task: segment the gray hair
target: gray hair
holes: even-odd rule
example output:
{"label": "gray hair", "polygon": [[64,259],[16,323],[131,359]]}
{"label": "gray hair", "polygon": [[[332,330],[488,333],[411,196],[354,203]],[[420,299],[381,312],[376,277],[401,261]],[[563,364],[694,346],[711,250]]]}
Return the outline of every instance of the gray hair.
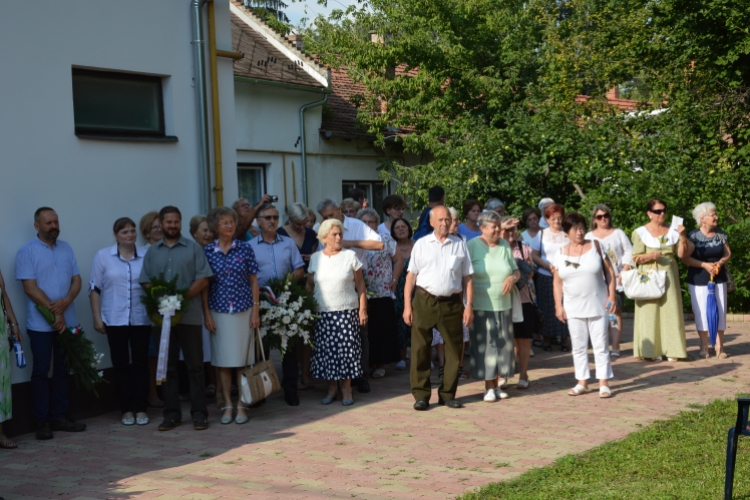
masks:
{"label": "gray hair", "polygon": [[217,234],[218,230],[218,225],[221,218],[225,216],[231,216],[236,224],[238,216],[234,209],[224,206],[219,206],[210,210],[207,216],[206,215],[206,220],[210,230]]}
{"label": "gray hair", "polygon": [[545,207],[551,204],[553,204],[556,202],[551,198],[543,198],[539,201],[538,206],[539,211],[543,211]]}
{"label": "gray hair", "polygon": [[613,228],[615,227],[613,223],[611,213],[611,209],[607,205],[603,204],[598,204],[593,207],[590,224],[590,230],[592,231],[598,227],[598,224],[595,217],[598,211],[602,211],[609,215],[610,219],[610,227]]}
{"label": "gray hair", "polygon": [[324,199],[318,203],[317,208],[318,213],[321,213],[330,207],[337,208],[340,206],[335,201],[329,198]]}
{"label": "gray hair", "polygon": [[344,226],[338,219],[332,218],[326,220],[322,222],[319,228],[317,236],[318,240],[323,244],[325,239],[328,235],[333,227],[340,227],[343,236]]}
{"label": "gray hair", "polygon": [[505,208],[504,204],[500,199],[496,198],[491,198],[486,202],[485,206],[485,210],[494,210],[498,208],[498,207],[502,207]]}
{"label": "gray hair", "polygon": [[278,214],[278,209],[273,204],[269,203],[265,203],[258,208],[256,212],[256,218],[259,218],[265,212],[271,209],[273,209],[277,211]]}
{"label": "gray hair", "polygon": [[716,211],[716,207],[714,203],[710,202],[704,202],[699,204],[693,209],[692,213],[693,217],[698,225],[701,226],[701,219],[706,216],[711,210]]}
{"label": "gray hair", "polygon": [[490,223],[494,223],[499,225],[503,219],[503,217],[493,210],[489,210],[481,213],[478,218],[478,226],[483,227]]}
{"label": "gray hair", "polygon": [[286,212],[290,220],[297,223],[309,217],[309,209],[304,205],[300,203],[293,203],[287,207]]}
{"label": "gray hair", "polygon": [[458,211],[453,207],[447,207],[449,212],[452,219],[458,219],[459,217]]}
{"label": "gray hair", "polygon": [[233,203],[231,208],[235,210],[236,211],[240,203],[244,201],[250,204],[249,200],[245,198],[240,198]]}
{"label": "gray hair", "polygon": [[363,216],[370,216],[375,218],[378,225],[379,223],[380,225],[380,217],[377,211],[372,208],[363,208],[358,211],[356,217],[361,220]]}

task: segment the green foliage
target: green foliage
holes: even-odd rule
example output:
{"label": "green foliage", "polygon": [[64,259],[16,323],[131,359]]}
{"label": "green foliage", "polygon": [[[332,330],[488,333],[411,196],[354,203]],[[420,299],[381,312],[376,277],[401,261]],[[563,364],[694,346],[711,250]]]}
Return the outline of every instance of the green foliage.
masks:
{"label": "green foliage", "polygon": [[[735,256],[730,262],[739,290],[730,296],[730,309],[750,311],[748,220],[750,200],[743,184],[750,174],[750,30],[750,10],[745,0],[662,0],[653,3],[642,0],[401,0],[370,0],[318,19],[307,31],[307,48],[332,67],[345,68],[353,79],[364,84],[368,94],[356,97],[360,122],[384,144],[386,129],[404,131],[399,140],[404,150],[430,159],[415,167],[385,161],[381,166],[383,179],[394,182],[416,210],[426,205],[428,187],[438,184],[446,188],[448,205],[459,206],[465,198],[499,196],[514,216],[549,195],[569,209],[587,212],[597,203],[608,203],[617,225],[629,232],[646,222],[644,205],[651,196],[666,200],[672,213],[683,216],[691,227],[691,210],[702,201],[715,202]],[[638,102],[636,110],[624,111],[608,103],[604,93],[617,85]]]}
{"label": "green foliage", "polygon": [[[619,441],[611,442],[579,455],[568,455],[547,466],[531,470],[509,481],[490,484],[472,493],[461,496],[460,500],[487,500],[491,499],[518,500],[574,499],[578,500],[651,499],[722,499],[726,453],[726,431],[735,424],[737,404],[734,399],[714,401],[704,406],[692,404],[687,406],[698,411],[685,411],[672,419],[660,421]],[[750,493],[750,444],[745,437],[739,440],[734,492],[735,498],[747,498]]]}

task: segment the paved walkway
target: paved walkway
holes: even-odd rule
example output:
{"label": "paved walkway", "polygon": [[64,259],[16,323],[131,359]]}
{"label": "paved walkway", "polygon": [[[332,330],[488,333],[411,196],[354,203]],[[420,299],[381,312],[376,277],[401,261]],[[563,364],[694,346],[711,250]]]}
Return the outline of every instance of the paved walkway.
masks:
{"label": "paved walkway", "polygon": [[[317,403],[324,394],[323,386],[301,393],[302,405],[289,408],[277,394],[265,406],[252,411],[248,425],[219,425],[219,411],[212,411],[210,430],[197,433],[188,425],[166,433],[157,432],[158,415],[148,427],[125,428],[114,413],[88,420],[88,431],[80,434],[58,434],[52,441],[36,442],[32,434],[18,438],[19,450],[0,452],[0,494],[7,499],[122,499],[126,498],[193,499],[244,498],[450,498],[487,483],[513,477],[531,468],[546,465],[562,455],[580,452],[626,435],[659,418],[670,417],[691,403],[703,403],[715,398],[731,396],[749,386],[750,323],[733,323],[727,331],[730,359],[671,363],[650,363],[633,360],[630,343],[624,344],[625,357],[615,363],[614,398],[601,401],[595,393],[573,399],[564,392],[574,384],[570,354],[539,352],[532,360],[531,387],[527,392],[510,388],[511,399],[493,404],[481,402],[482,382],[470,381],[459,386],[459,396],[467,408],[455,410],[434,406],[427,412],[413,412],[407,373],[390,370],[386,378],[372,382],[373,392],[364,396],[355,393],[356,405],[346,409],[338,403],[325,407]],[[689,353],[697,356],[698,340],[691,324],[688,336]]]}

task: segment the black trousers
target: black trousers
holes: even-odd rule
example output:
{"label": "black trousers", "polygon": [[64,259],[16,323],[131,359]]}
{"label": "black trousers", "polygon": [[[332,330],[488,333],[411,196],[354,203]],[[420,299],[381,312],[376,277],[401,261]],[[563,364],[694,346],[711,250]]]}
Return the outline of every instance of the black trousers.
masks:
{"label": "black trousers", "polygon": [[298,390],[297,386],[299,378],[299,373],[297,353],[300,348],[300,344],[296,344],[292,347],[288,347],[282,361],[282,370],[283,376],[281,384],[283,390],[285,394],[289,394],[296,395]]}
{"label": "black trousers", "polygon": [[151,330],[151,326],[111,326],[105,325],[112,363],[114,371],[115,385],[120,402],[120,409],[123,414],[127,412],[146,412],[149,381],[148,376],[148,351]]}
{"label": "black trousers", "polygon": [[[179,324],[171,328],[167,372],[167,379],[164,385],[164,397],[166,406],[163,413],[166,418],[173,418],[179,421],[182,417],[179,390],[179,378],[178,373],[179,351],[181,347],[187,369],[190,387],[191,416],[200,413],[204,416],[208,415],[205,391],[205,378],[203,361],[202,325],[191,325]],[[160,345],[161,335],[161,330],[158,331],[157,345]]]}
{"label": "black trousers", "polygon": [[455,398],[458,382],[458,369],[460,364],[461,348],[463,341],[463,327],[462,323],[464,307],[460,294],[448,301],[441,301],[428,297],[421,292],[417,291],[412,302],[413,315],[411,349],[412,357],[410,372],[410,382],[415,400],[429,400],[431,395],[430,370],[432,336],[432,329],[436,328],[441,334],[445,343],[445,355],[444,376],[438,391],[439,400],[443,401]]}

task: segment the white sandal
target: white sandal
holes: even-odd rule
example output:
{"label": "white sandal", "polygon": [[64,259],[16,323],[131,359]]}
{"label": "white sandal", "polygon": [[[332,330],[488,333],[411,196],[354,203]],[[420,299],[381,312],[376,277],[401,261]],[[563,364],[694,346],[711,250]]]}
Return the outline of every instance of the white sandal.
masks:
{"label": "white sandal", "polygon": [[606,386],[600,386],[599,389],[599,397],[602,398],[610,398],[612,393],[610,387]]}
{"label": "white sandal", "polygon": [[591,392],[591,390],[587,387],[585,387],[579,384],[578,383],[575,387],[568,391],[568,395],[573,396],[577,396]]}
{"label": "white sandal", "polygon": [[[223,415],[220,420],[220,423],[224,425],[230,424],[234,419],[232,415],[227,416]],[[234,406],[225,406],[219,409],[223,411],[224,411],[228,409],[233,410],[234,410]]]}

